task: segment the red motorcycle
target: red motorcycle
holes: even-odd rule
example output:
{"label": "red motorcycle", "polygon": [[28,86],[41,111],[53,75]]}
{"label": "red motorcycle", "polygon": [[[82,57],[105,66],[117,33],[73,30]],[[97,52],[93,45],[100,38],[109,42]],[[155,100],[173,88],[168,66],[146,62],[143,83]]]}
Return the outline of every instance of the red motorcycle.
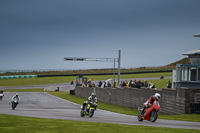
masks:
{"label": "red motorcycle", "polygon": [[154,122],[157,120],[158,114],[159,109],[160,111],[160,106],[158,101],[155,100],[152,105],[148,108],[146,109],[144,114],[142,114],[142,111],[139,106],[138,110],[139,112],[138,117],[138,121],[142,121],[145,120],[149,121]]}

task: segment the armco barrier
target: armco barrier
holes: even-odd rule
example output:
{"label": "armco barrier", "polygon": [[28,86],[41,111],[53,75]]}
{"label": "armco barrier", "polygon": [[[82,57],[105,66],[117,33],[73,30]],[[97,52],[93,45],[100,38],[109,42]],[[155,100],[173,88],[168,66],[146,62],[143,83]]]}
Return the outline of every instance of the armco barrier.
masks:
{"label": "armco barrier", "polygon": [[[142,107],[144,102],[146,102],[150,97],[156,93],[160,93],[161,95],[160,104],[161,108],[160,112],[166,114],[174,114],[172,115],[191,113],[191,106],[190,106],[194,101],[195,96],[194,98],[195,93],[200,93],[200,89],[191,89],[183,88],[171,89],[167,89],[163,88],[162,90],[154,90],[146,88],[131,88],[127,87],[123,88],[102,88],[96,87],[96,93],[98,100],[99,101],[103,102],[117,105],[126,107],[135,108],[137,109],[139,106]],[[76,87],[75,90],[75,95],[80,96],[78,97],[88,98],[94,90],[94,88],[90,87]]]}
{"label": "armco barrier", "polygon": [[0,76],[0,79],[9,79],[22,78],[37,78],[39,76],[35,75],[16,75],[12,76]]}

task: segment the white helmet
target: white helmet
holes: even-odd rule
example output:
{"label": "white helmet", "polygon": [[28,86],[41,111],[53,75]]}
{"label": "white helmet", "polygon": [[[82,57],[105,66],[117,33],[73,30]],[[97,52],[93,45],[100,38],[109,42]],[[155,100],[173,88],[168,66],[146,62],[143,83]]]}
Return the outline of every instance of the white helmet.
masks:
{"label": "white helmet", "polygon": [[156,92],[155,97],[158,101],[159,100],[161,96],[158,92],[157,94]]}

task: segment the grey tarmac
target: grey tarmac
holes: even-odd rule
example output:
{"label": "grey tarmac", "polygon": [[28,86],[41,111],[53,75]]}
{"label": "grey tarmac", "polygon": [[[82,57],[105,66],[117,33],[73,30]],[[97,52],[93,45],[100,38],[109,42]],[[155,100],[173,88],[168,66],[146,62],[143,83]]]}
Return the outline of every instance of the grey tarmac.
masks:
{"label": "grey tarmac", "polygon": [[81,105],[76,104],[60,98],[51,95],[46,93],[47,92],[21,92],[19,93],[21,100],[16,109],[14,110],[11,109],[11,97],[16,94],[14,93],[16,92],[5,92],[5,95],[2,101],[0,101],[0,114],[7,114],[23,116],[34,117],[43,118],[62,119],[66,120],[85,121],[93,122],[108,123],[120,124],[135,125],[145,126],[164,127],[173,128],[194,129],[199,129],[200,131],[200,122],[191,122],[183,121],[165,120],[159,119],[155,122],[151,122],[147,121],[140,122],[138,121],[136,116],[126,115],[98,109],[95,112],[94,116],[91,118],[87,116],[85,117],[81,117],[80,115],[80,111]]}

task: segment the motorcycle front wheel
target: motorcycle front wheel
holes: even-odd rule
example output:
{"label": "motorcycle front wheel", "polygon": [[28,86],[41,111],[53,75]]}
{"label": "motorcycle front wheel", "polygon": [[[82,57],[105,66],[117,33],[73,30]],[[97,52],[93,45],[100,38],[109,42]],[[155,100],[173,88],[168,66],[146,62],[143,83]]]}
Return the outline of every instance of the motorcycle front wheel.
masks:
{"label": "motorcycle front wheel", "polygon": [[158,116],[157,111],[152,111],[150,115],[150,120],[151,122],[155,122],[156,121]]}
{"label": "motorcycle front wheel", "polygon": [[141,114],[139,112],[138,117],[138,121],[143,121]]}
{"label": "motorcycle front wheel", "polygon": [[13,103],[12,105],[12,110],[16,109],[15,108],[15,105]]}
{"label": "motorcycle front wheel", "polygon": [[94,109],[91,109],[89,112],[89,117],[92,117],[94,113]]}
{"label": "motorcycle front wheel", "polygon": [[81,109],[80,116],[81,114],[81,118],[82,117],[86,116],[84,114],[84,110]]}

